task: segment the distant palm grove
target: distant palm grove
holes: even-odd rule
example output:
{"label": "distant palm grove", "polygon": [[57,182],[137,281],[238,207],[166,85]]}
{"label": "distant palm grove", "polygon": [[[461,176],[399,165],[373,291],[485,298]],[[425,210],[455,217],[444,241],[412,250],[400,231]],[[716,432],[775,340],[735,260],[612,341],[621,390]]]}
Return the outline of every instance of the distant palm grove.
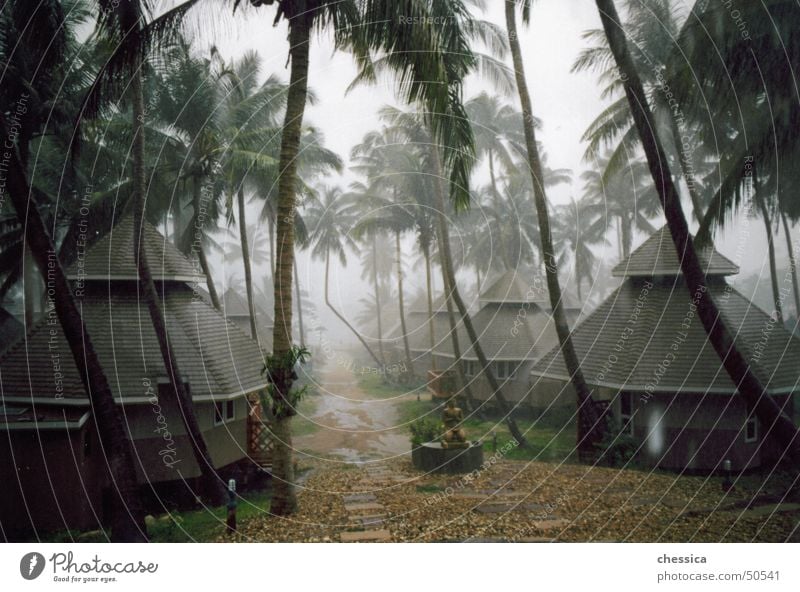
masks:
{"label": "distant palm grove", "polygon": [[[794,0],[729,3],[712,0],[597,0],[580,8],[596,16],[597,28],[583,32],[570,75],[592,77],[598,108],[581,139],[581,170],[560,166],[546,140],[561,123],[542,118],[536,97],[551,81],[530,74],[542,59],[525,46],[545,2],[468,0],[187,0],[9,0],[0,7],[0,478],[0,531],[7,540],[30,540],[51,531],[104,529],[112,541],[148,541],[154,533],[147,515],[200,504],[223,505],[230,478],[254,489],[267,479],[271,520],[303,510],[298,490],[298,407],[327,394],[324,367],[370,368],[380,387],[436,401],[454,400],[472,422],[492,420],[514,442],[515,453],[539,461],[535,420],[561,414],[576,463],[654,467],[689,474],[720,474],[776,466],[796,478],[800,465],[797,413],[800,353],[797,222],[800,218],[800,5]],[[394,101],[367,106],[350,153],[337,153],[319,113],[363,90],[385,87]],[[277,60],[250,49],[226,55],[218,42],[243,20],[266,17],[263,35],[286,41]],[[343,99],[317,84],[319,44],[352,57],[353,78]],[[438,439],[439,406],[407,421]],[[756,280],[730,280],[761,250],[767,255]],[[496,432],[470,434],[489,442]]]}

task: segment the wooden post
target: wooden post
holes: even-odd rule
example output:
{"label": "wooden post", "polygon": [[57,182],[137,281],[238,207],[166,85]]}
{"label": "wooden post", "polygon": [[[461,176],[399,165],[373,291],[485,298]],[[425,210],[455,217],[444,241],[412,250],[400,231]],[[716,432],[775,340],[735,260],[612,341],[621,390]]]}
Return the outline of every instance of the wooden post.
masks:
{"label": "wooden post", "polygon": [[237,530],[236,514],[237,508],[236,483],[236,479],[230,479],[228,483],[227,519],[226,524],[229,531],[234,534]]}

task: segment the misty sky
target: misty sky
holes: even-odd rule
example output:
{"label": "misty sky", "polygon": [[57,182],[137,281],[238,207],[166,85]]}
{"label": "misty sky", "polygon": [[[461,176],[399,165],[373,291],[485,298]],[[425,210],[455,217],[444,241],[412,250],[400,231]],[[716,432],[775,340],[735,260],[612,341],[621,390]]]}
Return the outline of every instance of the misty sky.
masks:
{"label": "misty sky", "polygon": [[[593,165],[582,160],[585,146],[581,141],[582,133],[604,106],[594,74],[571,74],[570,69],[583,44],[581,32],[601,26],[594,3],[588,0],[560,0],[535,3],[531,27],[521,29],[521,42],[527,77],[533,97],[534,112],[544,123],[538,138],[547,152],[551,168],[572,168],[576,178],[571,187],[563,187],[550,192],[551,202],[561,203],[571,195],[579,199],[581,192],[580,172]],[[305,120],[324,131],[327,146],[346,159],[352,146],[360,141],[365,133],[380,126],[376,112],[387,103],[399,106],[390,80],[382,80],[377,86],[363,87],[344,94],[356,71],[352,57],[344,53],[333,53],[331,40],[324,36],[315,38],[312,48],[309,83],[319,98],[318,104],[307,109]],[[286,23],[273,28],[274,8],[262,6],[239,15],[231,22],[200,30],[196,49],[201,51],[215,43],[227,60],[249,50],[258,51],[264,60],[264,77],[273,73],[288,80],[287,59]],[[741,278],[755,272],[767,279],[766,242],[761,224],[752,223],[747,248],[743,250],[737,242],[738,232],[733,226],[718,235],[718,248],[742,266]],[[351,257],[347,269],[337,268],[332,275],[332,297],[351,319],[359,312],[353,304],[364,295],[367,288],[360,280],[357,258]],[[322,265],[309,262],[308,254],[301,254],[299,260],[301,279],[306,289],[311,285],[319,288],[310,290],[325,325],[330,319],[322,302]],[[488,0],[489,10],[483,17],[504,27],[503,0]],[[598,256],[608,268],[617,263],[617,247],[612,245],[599,248]],[[467,99],[491,87],[484,81],[474,78],[468,81],[465,95]],[[409,273],[409,293],[423,287],[422,271]],[[325,183],[346,186],[354,178],[346,169],[341,178],[331,177]],[[779,260],[784,262],[786,251],[782,237],[776,243]],[[405,245],[407,254],[411,254],[413,242],[410,236]],[[508,96],[507,101],[519,108],[517,96]],[[227,266],[222,278],[238,271]],[[477,173],[475,181],[482,184],[482,173]],[[635,245],[641,244],[645,237],[638,235]]]}

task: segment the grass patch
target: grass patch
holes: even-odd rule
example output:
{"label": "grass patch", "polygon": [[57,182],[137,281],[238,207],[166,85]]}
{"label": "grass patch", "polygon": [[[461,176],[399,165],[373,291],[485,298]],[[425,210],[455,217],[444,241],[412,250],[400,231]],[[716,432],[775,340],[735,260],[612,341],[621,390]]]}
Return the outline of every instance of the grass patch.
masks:
{"label": "grass patch", "polygon": [[412,383],[405,385],[395,383],[385,380],[383,376],[373,373],[363,373],[355,372],[358,384],[361,389],[370,394],[373,398],[384,399],[392,398],[418,392],[422,395],[425,391],[425,384],[418,380]]}
{"label": "grass patch", "polygon": [[[151,543],[213,542],[224,531],[227,514],[227,507],[223,505],[210,509],[191,510],[180,512],[176,511],[158,516],[153,520],[148,519],[147,529]],[[237,521],[240,526],[244,521],[264,514],[269,508],[271,494],[263,491],[243,493],[238,500]],[[108,542],[101,531],[94,531],[82,533],[78,531],[61,531],[44,537],[41,542]]]}

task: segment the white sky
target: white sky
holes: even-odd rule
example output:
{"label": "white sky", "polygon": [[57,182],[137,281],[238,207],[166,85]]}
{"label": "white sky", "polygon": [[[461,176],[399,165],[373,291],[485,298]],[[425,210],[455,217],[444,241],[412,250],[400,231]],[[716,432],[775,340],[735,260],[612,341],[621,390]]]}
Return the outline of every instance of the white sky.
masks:
{"label": "white sky", "polygon": [[[544,123],[539,139],[547,152],[551,168],[572,168],[577,179],[572,186],[550,192],[551,201],[558,203],[572,195],[579,198],[581,191],[579,175],[587,166],[582,160],[585,147],[580,138],[587,126],[604,106],[594,74],[570,74],[570,68],[584,43],[580,36],[584,30],[601,27],[594,2],[587,0],[559,0],[534,3],[531,27],[523,28],[520,22],[521,43],[528,81],[533,97],[533,111]],[[377,111],[388,102],[397,105],[392,87],[385,82],[373,87],[362,87],[344,95],[356,72],[352,58],[344,53],[333,53],[330,39],[324,36],[313,41],[309,82],[319,98],[318,104],[306,110],[306,122],[314,124],[324,132],[327,146],[345,158],[366,132],[379,127]],[[288,49],[285,22],[273,28],[274,8],[262,7],[238,16],[233,23],[223,24],[201,34],[201,39],[212,39],[228,60],[250,49],[260,52],[264,62],[265,74],[274,73],[287,80],[286,58]],[[335,269],[332,274],[333,300],[353,318],[358,312],[353,304],[364,295],[366,287],[360,282],[357,259],[352,257],[347,269]],[[756,272],[767,278],[766,241],[760,224],[750,224],[751,235],[744,260],[738,260],[743,272],[740,277]],[[300,255],[301,281],[311,293],[323,320],[329,321],[321,296],[321,264],[309,264],[308,255]],[[734,228],[719,235],[718,248],[732,258],[742,252],[737,243],[738,231]],[[488,0],[489,11],[483,17],[504,27],[504,0]],[[485,82],[474,79],[467,82],[466,99],[489,87]],[[609,246],[597,255],[609,266],[616,264],[616,246]],[[346,186],[353,177],[346,171],[341,179],[331,178],[325,183]],[[422,287],[422,282],[411,272],[409,292]],[[786,257],[783,237],[777,243],[779,257]],[[512,96],[507,100],[518,108],[518,97]],[[406,253],[410,255],[412,242],[408,239]],[[644,240],[645,236],[638,236],[636,244]]]}

